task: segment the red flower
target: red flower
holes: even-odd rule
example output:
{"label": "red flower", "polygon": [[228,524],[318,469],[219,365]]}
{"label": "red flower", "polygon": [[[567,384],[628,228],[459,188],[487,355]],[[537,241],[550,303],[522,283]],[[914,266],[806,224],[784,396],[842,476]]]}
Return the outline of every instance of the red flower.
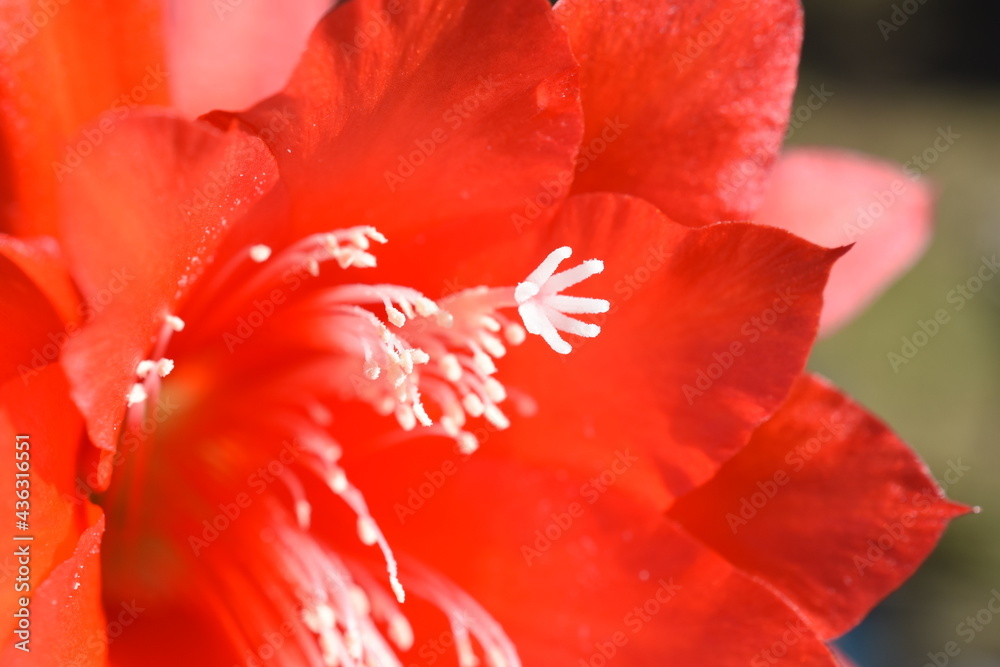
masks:
{"label": "red flower", "polygon": [[[42,132],[49,111],[29,74],[66,52],[89,23],[68,4],[59,31],[36,35],[1,73],[18,97],[6,107],[8,231],[55,233],[58,239],[2,237],[3,377],[0,427],[8,443],[28,435],[31,469],[30,655],[9,643],[4,664],[207,664],[374,664],[601,665],[615,657],[623,664],[838,664],[824,642],[846,631],[915,569],[960,507],[945,501],[924,467],[886,427],[820,379],[801,375],[821,314],[823,288],[841,249],[824,249],[779,229],[741,222],[757,212],[784,129],[801,31],[799,8],[791,2],[568,2],[552,11],[540,0],[488,3],[351,0],[322,19],[284,91],[240,113],[216,112],[193,122],[166,111],[114,108],[70,143],[78,158],[43,167],[105,96],[67,89],[58,132]],[[118,26],[78,74],[113,94],[143,75],[151,40],[134,38],[143,8],[111,7]],[[766,218],[784,224],[795,207],[773,194]],[[7,588],[0,611],[10,620],[25,605]],[[122,53],[132,56],[119,79],[101,77]],[[15,488],[3,489],[3,503],[15,512]]]}

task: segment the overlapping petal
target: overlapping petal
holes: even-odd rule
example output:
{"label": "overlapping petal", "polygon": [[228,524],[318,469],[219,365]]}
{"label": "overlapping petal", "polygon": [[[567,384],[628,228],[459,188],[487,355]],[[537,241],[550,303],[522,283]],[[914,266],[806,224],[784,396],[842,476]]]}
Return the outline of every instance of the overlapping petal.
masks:
{"label": "overlapping petal", "polygon": [[780,230],[741,223],[716,225],[694,230],[671,221],[643,200],[613,195],[584,195],[570,198],[552,226],[536,226],[508,246],[494,246],[460,265],[457,275],[462,284],[508,284],[526,274],[552,248],[569,245],[580,260],[598,256],[606,263],[604,272],[587,280],[585,295],[612,301],[608,315],[589,317],[604,328],[596,340],[574,339],[575,349],[565,357],[554,354],[542,341],[531,340],[501,361],[501,373],[508,387],[524,392],[538,402],[537,414],[514,424],[524,445],[521,455],[530,459],[548,450],[534,446],[558,433],[578,451],[582,461],[597,448],[631,447],[654,453],[671,494],[682,493],[710,478],[720,464],[744,445],[752,430],[778,407],[801,372],[816,331],[823,287],[831,264],[843,251],[822,249]]}
{"label": "overlapping petal", "polygon": [[[156,0],[103,0],[87,3],[8,0],[0,4],[0,32],[4,37],[0,46],[4,56],[0,57],[0,142],[4,156],[0,166],[0,200],[3,204],[0,231],[22,234],[57,234],[57,184],[105,140],[114,134],[120,123],[143,104],[164,104],[167,100],[166,76],[161,48],[159,4]],[[107,109],[112,112],[84,135],[75,136],[82,126]]]}
{"label": "overlapping petal", "polygon": [[162,332],[167,321],[214,256],[227,231],[272,189],[277,177],[273,159],[262,141],[236,130],[224,134],[207,125],[178,120],[166,115],[152,114],[126,122],[64,183],[62,193],[66,206],[62,235],[74,276],[86,300],[101,307],[91,323],[64,346],[65,365],[75,399],[87,419],[88,431],[96,446],[113,452],[117,430],[125,412],[125,401],[139,362],[150,352],[150,341]]}
{"label": "overlapping petal", "polygon": [[[290,238],[350,225],[373,224],[394,242],[458,242],[474,227],[477,241],[488,244],[492,234],[512,230],[511,215],[523,212],[533,198],[546,194],[542,184],[562,173],[570,177],[582,130],[574,63],[566,38],[544,0],[516,0],[509,2],[358,0],[341,4],[321,21],[285,91],[238,116],[260,133],[272,133],[272,146],[295,205]],[[537,216],[551,218],[551,208]]]}
{"label": "overlapping petal", "polygon": [[802,9],[796,0],[709,0],[687,1],[633,0],[562,0],[554,11],[571,36],[573,50],[582,65],[581,82],[586,128],[573,192],[610,191],[637,195],[649,200],[676,221],[690,225],[750,219],[763,195],[767,174],[781,145],[795,83],[802,29]]}
{"label": "overlapping petal", "polygon": [[171,96],[174,106],[193,117],[215,109],[241,109],[279,91],[291,73],[305,46],[307,38],[319,19],[335,3],[330,0],[299,0],[290,3],[279,0],[248,0],[213,2],[194,0],[165,0],[166,49],[169,62]]}
{"label": "overlapping petal", "polygon": [[[105,519],[75,495],[77,459],[109,461],[138,366],[158,340],[161,349],[181,325],[171,315],[204,314],[217,305],[208,281],[234,250],[250,244],[282,246],[307,234],[369,223],[389,236],[386,267],[372,272],[435,296],[476,284],[515,285],[556,246],[605,261],[605,273],[586,282],[586,296],[613,301],[597,340],[575,340],[566,358],[533,339],[499,363],[514,421],[509,432],[484,426],[473,458],[411,439],[404,447],[374,448],[349,414],[335,414],[332,430],[353,450],[345,453],[352,482],[364,488],[378,520],[400,553],[414,555],[459,582],[498,618],[529,664],[585,664],[615,658],[631,665],[838,664],[823,642],[852,625],[926,555],[957,508],[942,498],[917,459],[882,425],[827,386],[807,378],[797,384],[820,320],[822,294],[839,249],[824,249],[782,230],[739,221],[758,211],[764,180],[780,144],[793,85],[802,10],[791,0],[564,0],[553,14],[544,0],[354,0],[341,4],[321,21],[282,92],[243,113],[215,112],[206,123],[132,111],[119,97],[101,106],[102,95],[151,74],[159,43],[146,33],[112,34],[86,65],[102,76],[112,66],[116,76],[87,89],[91,71],[57,90],[55,110],[39,110],[39,84],[25,80],[35,67],[51,75],[76,72],[56,60],[62,40],[79,38],[79,13],[61,9],[59,31],[25,45],[25,58],[0,68],[6,103],[13,91],[27,90],[4,119],[2,138],[18,166],[2,196],[19,204],[1,224],[18,231],[51,230],[55,181],[61,182],[61,239],[86,311],[64,275],[59,253],[45,242],[0,240],[0,280],[16,289],[0,297],[6,311],[36,317],[34,328],[7,334],[0,432],[30,431],[53,443],[40,458],[41,571],[35,639],[51,648],[52,665],[87,655],[87,665],[105,662],[99,547]],[[296,49],[282,47],[279,58],[246,38],[256,30],[287,46],[323,2],[304,2],[290,13],[267,1],[171,4],[173,84],[191,114],[207,109],[207,99],[238,106],[279,85]],[[235,532],[216,544],[217,570],[160,553],[174,577],[151,597],[153,610],[115,651],[141,661],[149,641],[179,630],[197,596],[171,583],[187,576],[210,591],[200,639],[228,635],[234,643],[215,642],[216,661],[255,649],[259,620],[286,612],[255,596],[255,573],[230,569],[233,555],[255,548],[262,520],[247,513],[243,525],[253,547],[244,549]],[[762,212],[787,229],[806,230],[819,212],[801,199],[779,197],[789,187],[814,190],[818,173],[854,194],[870,176],[827,156],[791,156]],[[226,474],[181,486],[190,494],[142,516],[171,540],[198,521],[177,521],[173,509],[225,506],[241,457],[223,464]],[[63,359],[32,377],[29,392],[8,396],[20,381],[11,371],[52,332],[83,319],[81,332],[63,336]],[[171,436],[232,431],[225,403],[265,393],[232,391],[226,400],[187,395],[195,415]],[[225,377],[213,386],[254,386],[256,368],[200,349],[188,378]],[[119,105],[82,135],[88,148],[72,165],[48,164],[82,120]],[[147,591],[144,571],[132,566],[104,589],[104,605]],[[720,510],[764,491],[767,505],[738,527]],[[104,3],[119,14],[108,30],[126,29],[157,12],[144,2],[126,9]],[[758,479],[787,465],[802,474],[775,491]],[[23,119],[59,119],[50,135],[30,125],[24,138],[11,131]],[[909,225],[896,266],[923,240],[921,224]],[[288,363],[294,356],[281,348],[250,357],[255,365]],[[923,220],[927,196],[920,189],[900,217]],[[129,558],[115,550],[136,536],[116,523],[110,558]],[[0,24],[25,20],[25,3],[7,3]],[[300,425],[286,405],[268,405],[276,420]],[[173,489],[168,465],[146,495]],[[226,461],[221,449],[199,451],[208,465]],[[60,419],[50,426],[37,408],[60,407]],[[832,433],[816,453],[804,435]],[[886,278],[868,278],[844,302]],[[164,100],[159,85],[146,89],[146,101]],[[819,525],[804,520],[804,508],[828,519]],[[102,479],[89,487],[104,490],[110,466],[100,466]],[[201,70],[206,53],[218,54],[212,71]],[[303,638],[303,655],[316,653],[312,635]],[[102,452],[84,447],[83,428]],[[431,497],[410,492],[431,481]],[[217,13],[218,27],[194,18]]]}
{"label": "overlapping petal", "polygon": [[3,253],[0,257],[0,281],[4,286],[0,293],[0,312],[3,316],[5,325],[0,332],[0,381],[5,381],[13,377],[30,378],[33,373],[59,357],[59,339],[52,340],[52,335],[62,333],[62,321],[55,309],[42,291],[22,268]]}
{"label": "overlapping petal", "polygon": [[[69,399],[67,382],[58,363],[52,363],[24,379],[14,376],[0,386],[0,431],[11,472],[0,481],[0,507],[10,519],[15,538],[0,563],[6,581],[0,600],[5,638],[1,654],[3,664],[69,665],[69,658],[86,655],[79,651],[94,634],[103,631],[98,569],[96,556],[103,525],[102,513],[77,492],[76,454],[82,433],[82,420]],[[29,600],[29,635],[14,638],[19,618],[14,615],[22,607],[21,598]],[[15,476],[14,462],[26,465],[27,483]],[[90,648],[94,660],[81,665],[98,665],[104,652]],[[14,647],[15,642],[27,638],[30,655]],[[21,565],[28,567],[29,577],[17,579]],[[27,526],[19,528],[14,521],[23,521]]]}
{"label": "overlapping petal", "polygon": [[32,618],[31,653],[26,653],[8,644],[0,655],[5,665],[13,667],[106,667],[107,629],[101,602],[100,542],[104,531],[104,516],[100,509],[94,508],[90,525],[80,536],[70,558],[59,564],[34,591],[31,604]]}
{"label": "overlapping petal", "polygon": [[51,237],[37,237],[26,239],[0,234],[0,254],[18,266],[38,289],[42,291],[63,320],[68,323],[77,321],[86,313],[79,302],[78,294],[70,276],[57,241]]}
{"label": "overlapping petal", "polygon": [[811,148],[787,151],[776,164],[765,200],[755,218],[760,223],[778,226],[820,245],[831,247],[854,243],[854,247],[834,268],[826,291],[821,330],[829,334],[856,314],[918,259],[930,241],[932,198],[928,186],[896,166],[850,152]]}
{"label": "overlapping petal", "polygon": [[[394,451],[386,459],[368,461],[368,475],[389,479],[397,493],[376,498],[376,512],[396,547],[447,573],[495,616],[515,643],[524,665],[604,664],[604,660],[639,666],[662,665],[666,656],[678,664],[744,667],[756,659],[766,665],[766,651],[797,664],[836,665],[825,646],[800,617],[774,594],[692,539],[657,509],[626,491],[632,471],[625,456],[609,448],[599,457],[605,467],[603,478],[576,475],[573,471],[575,442],[555,435],[549,443],[538,443],[566,456],[566,467],[525,465],[502,437],[467,460],[444,448],[421,453]],[[424,503],[397,523],[398,507],[411,501],[404,490],[427,482],[422,472],[440,471],[444,461],[450,461],[454,471]]]}
{"label": "overlapping petal", "polygon": [[755,433],[749,445],[722,468],[714,479],[677,503],[670,513],[689,531],[744,571],[769,583],[806,614],[822,637],[835,638],[857,623],[877,602],[907,579],[933,548],[950,520],[968,509],[946,500],[924,464],[884,424],[822,380],[807,376],[798,382],[786,404]]}

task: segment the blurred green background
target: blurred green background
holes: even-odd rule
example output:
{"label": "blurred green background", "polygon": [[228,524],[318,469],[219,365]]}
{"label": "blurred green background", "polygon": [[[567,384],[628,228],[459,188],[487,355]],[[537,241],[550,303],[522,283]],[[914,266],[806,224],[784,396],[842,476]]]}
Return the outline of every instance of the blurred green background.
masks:
{"label": "blurred green background", "polygon": [[[916,575],[841,643],[861,667],[1000,667],[1000,616],[986,607],[993,596],[1000,602],[1000,371],[1000,279],[990,281],[906,364],[894,371],[886,357],[941,307],[953,311],[945,295],[975,274],[985,256],[1000,255],[1000,60],[996,52],[1000,10],[994,3],[935,0],[806,0],[806,41],[799,89],[807,94],[810,86],[823,84],[835,95],[793,134],[790,144],[841,146],[902,163],[930,146],[939,128],[951,127],[961,137],[925,174],[937,191],[936,234],[928,253],[858,319],[817,346],[809,366],[833,380],[884,419],[923,456],[938,480],[952,467],[950,497],[982,508],[982,513],[955,520],[933,556]],[[949,642],[956,643],[957,656],[944,652]]]}

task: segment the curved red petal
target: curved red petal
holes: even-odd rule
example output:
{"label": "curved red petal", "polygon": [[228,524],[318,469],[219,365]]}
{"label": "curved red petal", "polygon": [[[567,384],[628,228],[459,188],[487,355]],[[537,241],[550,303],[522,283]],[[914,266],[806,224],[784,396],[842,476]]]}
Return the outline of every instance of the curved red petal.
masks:
{"label": "curved red petal", "polygon": [[322,15],[334,4],[329,0],[300,0],[290,3],[279,0],[241,0],[237,2],[205,2],[201,0],[165,0],[166,48],[169,64],[171,94],[175,106],[193,117],[215,109],[238,109],[245,108],[280,90],[293,70],[306,45],[310,33]]}
{"label": "curved red petal", "polygon": [[[636,666],[662,665],[666,655],[673,664],[703,664],[721,667],[766,664],[766,653],[776,647],[796,664],[836,665],[825,646],[778,597],[693,540],[655,508],[624,493],[619,482],[632,473],[612,449],[602,457],[609,480],[590,480],[553,468],[541,469],[522,464],[500,439],[468,458],[437,451],[445,459],[452,459],[455,470],[422,506],[401,515],[399,508],[409,501],[403,490],[427,481],[417,470],[440,470],[441,460],[424,451],[422,466],[400,451],[384,462],[370,462],[371,485],[398,489],[394,497],[388,494],[372,505],[396,550],[411,554],[446,573],[494,615],[514,643],[525,665],[588,665],[613,660]],[[573,466],[573,442],[553,433],[557,446]]]}
{"label": "curved red petal", "polygon": [[62,329],[62,320],[43,291],[19,264],[8,257],[8,253],[0,250],[0,311],[3,315],[4,325],[0,330],[0,383],[18,375],[25,384],[48,364],[58,359],[60,340],[51,338],[51,334],[58,334]]}
{"label": "curved red petal", "polygon": [[782,142],[795,83],[802,28],[802,9],[796,0],[770,0],[748,3],[744,0],[702,0],[681,2],[656,0],[562,0],[554,12],[570,33],[572,46],[582,65],[582,96],[587,126],[573,192],[612,191],[642,196],[682,224],[697,225],[750,218],[761,200],[768,171]]}
{"label": "curved red petal", "polygon": [[73,396],[87,420],[89,434],[97,446],[112,451],[138,363],[150,352],[150,342],[163,328],[167,317],[177,312],[179,304],[212,258],[229,227],[236,224],[271,188],[277,180],[275,163],[263,142],[234,129],[226,134],[204,124],[187,122],[165,115],[148,114],[122,124],[77,171],[65,179],[62,194],[67,209],[63,221],[63,237],[73,274],[93,312],[90,323],[64,347],[64,363],[73,388]]}
{"label": "curved red petal", "polygon": [[71,557],[57,566],[34,590],[31,599],[30,653],[21,650],[11,641],[0,654],[3,664],[13,667],[106,667],[108,636],[101,601],[101,580],[100,545],[105,526],[103,511],[95,508],[90,526],[80,536]]}
{"label": "curved red petal", "polygon": [[823,638],[837,637],[858,622],[875,604],[906,580],[934,547],[950,519],[968,510],[946,500],[924,464],[882,423],[827,383],[808,375],[798,383],[784,406],[756,432],[749,445],[729,462],[712,481],[678,502],[670,513],[692,533],[743,570],[770,583],[808,616]]}
{"label": "curved red petal", "polygon": [[[0,480],[0,507],[10,519],[13,538],[10,549],[0,559],[0,568],[7,583],[0,595],[0,612],[6,637],[12,637],[20,619],[16,615],[28,599],[30,634],[3,642],[2,664],[71,665],[70,658],[84,658],[84,641],[103,632],[99,584],[99,564],[94,556],[104,527],[98,511],[76,493],[76,467],[78,447],[83,433],[83,422],[69,398],[69,387],[58,363],[53,363],[37,372],[24,383],[17,377],[0,386],[0,438],[4,443],[4,455],[11,463],[11,472]],[[25,581],[15,581],[12,575],[23,565],[31,571]],[[16,648],[13,644],[29,638],[30,654]],[[78,664],[97,665],[102,652],[95,652],[93,661]],[[26,582],[28,589],[13,584]]]}
{"label": "curved red petal", "polygon": [[542,183],[562,172],[569,177],[582,130],[574,62],[565,36],[544,0],[516,0],[507,2],[356,0],[341,4],[321,21],[301,62],[283,93],[238,116],[269,138],[295,205],[291,238],[346,225],[373,224],[394,242],[452,223],[451,242],[464,239],[475,221],[477,239],[483,239],[490,227],[512,231],[511,216],[524,210],[527,200],[543,193]]}
{"label": "curved red petal", "polygon": [[[4,35],[0,68],[0,138],[6,158],[0,168],[6,191],[1,193],[3,208],[0,230],[21,235],[57,234],[56,184],[78,167],[103,140],[109,137],[138,104],[166,104],[167,91],[160,37],[159,4],[156,0],[104,0],[86,3],[13,0],[0,4],[0,34]],[[66,144],[84,124],[106,110],[114,110],[100,126]]]}
{"label": "curved red petal", "polygon": [[831,247],[854,243],[855,247],[834,267],[826,292],[820,331],[829,333],[848,321],[920,257],[930,241],[932,197],[928,187],[897,166],[849,152],[824,149],[797,149],[785,153],[775,166],[770,187],[755,221],[781,227],[820,245]]}
{"label": "curved red petal", "polygon": [[582,316],[604,328],[596,339],[574,339],[572,353],[560,356],[535,337],[499,362],[504,383],[513,390],[523,390],[539,404],[537,416],[516,422],[524,430],[524,457],[542,456],[533,443],[557,432],[581,447],[633,448],[654,453],[671,495],[684,493],[712,476],[720,465],[746,443],[754,428],[779,406],[803,369],[816,331],[823,287],[831,265],[841,252],[822,249],[781,230],[742,223],[721,224],[695,229],[672,222],[643,200],[615,195],[586,195],[570,197],[554,224],[518,241],[518,245],[491,247],[490,256],[473,256],[463,271],[489,272],[485,284],[506,284],[523,278],[553,248],[570,245],[577,259],[602,258],[605,270],[574,290],[582,295],[611,301],[608,315]]}
{"label": "curved red petal", "polygon": [[15,263],[36,285],[43,292],[65,322],[75,322],[81,316],[79,298],[57,242],[50,237],[21,238],[0,234],[0,254]]}

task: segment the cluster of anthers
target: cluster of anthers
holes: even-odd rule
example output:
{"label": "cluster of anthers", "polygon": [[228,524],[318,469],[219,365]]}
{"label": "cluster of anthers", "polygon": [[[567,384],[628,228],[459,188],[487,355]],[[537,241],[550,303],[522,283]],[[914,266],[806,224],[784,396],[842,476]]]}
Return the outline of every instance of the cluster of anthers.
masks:
{"label": "cluster of anthers", "polygon": [[[436,301],[408,286],[353,283],[321,287],[307,292],[275,313],[270,342],[309,348],[322,354],[306,376],[297,375],[288,382],[313,394],[305,413],[316,426],[309,431],[312,455],[306,466],[358,516],[358,536],[365,545],[378,545],[386,559],[391,586],[399,603],[405,598],[395,558],[358,489],[350,483],[338,463],[340,446],[329,433],[330,413],[324,406],[330,397],[367,403],[380,415],[392,416],[404,432],[436,433],[454,439],[461,450],[471,454],[481,443],[467,425],[480,417],[500,431],[511,424],[501,407],[509,393],[497,378],[495,361],[526,340],[528,333],[538,335],[556,352],[567,355],[572,349],[561,333],[594,338],[601,329],[571,315],[604,313],[610,308],[607,300],[565,295],[563,291],[603,271],[603,262],[594,258],[557,273],[560,264],[572,255],[568,246],[553,251],[517,286],[469,288]],[[356,227],[308,237],[275,254],[266,245],[253,245],[217,272],[212,284],[231,302],[244,303],[282,283],[290,275],[319,276],[323,262],[335,261],[341,269],[375,267],[370,243],[386,243],[385,237],[372,227]],[[372,639],[371,602],[386,622],[390,638],[405,651],[413,640],[403,615],[387,602],[372,581],[363,587],[335,585],[322,599],[303,600],[305,625],[319,638],[327,664],[364,665],[377,654],[377,665],[397,665],[383,641]],[[462,666],[478,664],[469,639],[470,629],[483,646],[489,666],[501,667],[518,665],[516,654],[489,615],[477,612],[474,623],[452,622]],[[339,569],[333,583],[348,580],[349,573],[327,549],[308,539],[310,507],[294,474],[285,482],[294,497],[298,531],[282,530],[282,545],[311,563]],[[152,358],[139,363],[138,380],[127,397],[130,408],[153,397],[174,362],[163,357],[169,337],[184,328],[181,319],[168,316]],[[407,579],[425,597],[431,597],[450,617],[468,612],[472,601],[454,602],[460,594],[433,577],[408,574]],[[249,279],[232,288],[226,281],[250,261],[259,266]],[[528,415],[534,408],[530,397],[519,395],[510,399],[517,411]],[[368,592],[369,603],[359,606],[359,590]],[[211,315],[198,323],[211,329],[214,322]],[[519,323],[503,312],[516,310]]]}

